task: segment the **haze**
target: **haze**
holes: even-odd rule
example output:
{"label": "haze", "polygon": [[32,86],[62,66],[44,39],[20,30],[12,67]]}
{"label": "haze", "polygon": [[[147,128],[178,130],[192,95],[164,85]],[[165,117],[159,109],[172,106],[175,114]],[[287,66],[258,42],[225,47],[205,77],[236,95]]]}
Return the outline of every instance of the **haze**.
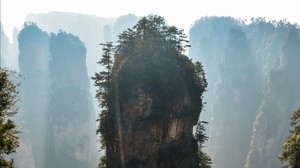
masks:
{"label": "haze", "polygon": [[[105,154],[110,160],[113,152],[98,151],[100,146],[115,142],[120,143],[108,145],[112,147],[119,146],[120,156],[119,160],[113,163],[123,165],[140,165],[146,163],[153,168],[157,165],[175,164],[179,167],[195,168],[188,165],[199,165],[198,154],[203,155],[202,148],[212,159],[212,168],[275,168],[280,166],[279,156],[282,151],[281,147],[290,133],[289,119],[293,111],[300,106],[300,66],[300,18],[299,7],[294,0],[280,1],[269,1],[202,0],[170,1],[146,0],[142,1],[132,0],[125,1],[109,0],[60,0],[30,0],[26,1],[8,0],[1,0],[1,19],[0,25],[1,37],[0,66],[17,71],[23,76],[19,79],[13,79],[20,83],[20,96],[21,100],[18,104],[19,111],[14,120],[20,132],[20,146],[13,156],[17,168],[27,167],[32,168],[94,168]],[[111,51],[113,59],[101,57],[102,51]],[[99,130],[102,135],[109,133],[110,137],[100,141]],[[105,43],[106,48],[101,48],[98,43]],[[192,47],[185,49],[187,40]],[[196,131],[197,144],[192,135]],[[173,26],[184,30],[185,35]],[[173,150],[172,144],[180,144]],[[205,143],[204,131],[208,138]],[[181,160],[183,164],[177,164],[177,160]],[[208,121],[206,126],[199,125]],[[185,144],[194,144],[187,148]],[[125,166],[130,168],[139,166]]]}
{"label": "haze", "polygon": [[265,0],[255,0],[249,1],[229,0],[225,1],[221,0],[189,0],[185,1],[177,0],[170,1],[150,0],[139,1],[137,0],[126,0],[128,1],[116,0],[53,0],[49,1],[43,0],[1,0],[1,22],[2,22],[5,34],[9,36],[10,40],[12,36],[12,29],[17,26],[18,30],[26,19],[27,14],[32,13],[44,13],[52,11],[59,11],[70,12],[94,15],[102,17],[116,17],[130,13],[140,16],[147,15],[151,13],[160,15],[166,18],[168,24],[177,26],[177,27],[185,29],[186,33],[195,20],[203,16],[230,16],[243,19],[250,19],[253,17],[264,17],[279,20],[287,19],[290,22],[300,23],[299,13],[300,15],[299,7],[296,0],[277,1]]}

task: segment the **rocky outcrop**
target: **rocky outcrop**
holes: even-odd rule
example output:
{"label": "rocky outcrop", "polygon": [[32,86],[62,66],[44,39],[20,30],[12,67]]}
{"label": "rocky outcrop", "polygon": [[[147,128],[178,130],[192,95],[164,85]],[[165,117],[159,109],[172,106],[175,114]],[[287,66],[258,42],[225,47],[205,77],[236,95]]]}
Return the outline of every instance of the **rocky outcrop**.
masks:
{"label": "rocky outcrop", "polygon": [[4,56],[8,54],[8,46],[9,42],[8,39],[5,34],[3,30],[2,23],[1,21],[0,24],[0,34],[1,32],[0,36],[1,35],[0,39],[1,37],[0,41],[1,39],[0,50],[0,67],[4,67],[2,66],[4,63]]}
{"label": "rocky outcrop", "polygon": [[22,100],[18,117],[21,132],[20,137],[20,146],[16,158],[16,165],[23,167],[25,165],[31,168],[53,168],[74,167],[72,168],[96,167],[97,157],[95,114],[90,88],[86,65],[86,49],[83,42],[76,36],[61,31],[57,34],[52,34],[50,36],[36,25],[31,23],[26,23],[19,36],[19,44],[20,56],[19,54],[20,69],[24,78],[21,82],[20,93]]}
{"label": "rocky outcrop", "polygon": [[47,162],[48,160],[47,166],[60,168],[67,167],[79,168],[88,167],[95,167],[96,157],[96,137],[94,133],[95,128],[94,121],[94,112],[91,95],[89,89],[89,80],[87,74],[87,70],[85,62],[86,54],[86,49],[83,42],[76,36],[61,31],[57,34],[52,34],[49,41],[50,45],[51,60],[49,64],[51,84],[51,91],[48,111],[49,111],[48,119],[47,150]]}
{"label": "rocky outcrop", "polygon": [[1,44],[0,45],[1,46],[0,51],[1,56],[0,57],[0,65],[2,68],[5,67],[14,70],[19,70],[18,61],[18,47],[16,34],[20,34],[19,33],[15,28],[13,34],[13,39],[10,40],[14,43],[11,43],[9,39],[6,35],[4,31],[2,26],[2,22],[0,21]]}
{"label": "rocky outcrop", "polygon": [[[114,141],[119,143],[119,147],[117,146],[113,147],[112,151],[120,151],[120,155],[123,155],[124,163],[125,167],[147,167],[151,168],[156,167],[198,167],[197,148],[197,143],[192,134],[193,127],[197,121],[197,117],[193,116],[180,116],[175,114],[182,112],[184,106],[186,106],[190,103],[187,97],[183,97],[181,101],[172,109],[168,109],[167,112],[158,117],[153,116],[157,107],[159,109],[158,101],[159,98],[151,96],[151,93],[147,93],[144,88],[138,87],[134,89],[133,97],[129,98],[127,102],[120,102],[122,111],[120,122],[120,133],[115,137]],[[112,152],[112,155],[119,155],[119,153]]]}
{"label": "rocky outcrop", "polygon": [[169,57],[165,56],[157,57],[138,57],[130,57],[124,61],[118,72],[116,77],[113,81],[114,88],[113,100],[114,104],[113,109],[114,114],[111,125],[112,130],[110,137],[107,141],[107,147],[106,151],[108,167],[121,167],[136,168],[140,167],[147,168],[153,168],[184,167],[195,168],[199,167],[199,161],[197,153],[198,149],[198,145],[196,140],[193,136],[193,127],[197,124],[199,115],[202,107],[201,94],[204,91],[195,86],[192,71],[185,61],[191,61],[183,58],[187,56]]}
{"label": "rocky outcrop", "polygon": [[[62,12],[56,12],[42,13],[33,13],[29,14],[26,18],[27,21],[33,22],[38,24],[40,28],[48,32],[57,32],[61,30],[74,34],[80,38],[80,40],[84,42],[87,49],[86,57],[86,61],[88,74],[90,76],[94,75],[94,72],[98,72],[99,68],[96,63],[99,55],[99,49],[100,51],[99,43],[104,43],[108,41],[116,42],[115,38],[121,32],[125,30],[129,27],[136,23],[138,17],[131,14],[125,15],[118,18],[108,18],[76,13]],[[110,33],[105,29],[110,28]],[[95,91],[92,92],[93,96]]]}
{"label": "rocky outcrop", "polygon": [[193,136],[193,127],[198,123],[198,119],[202,108],[202,95],[207,85],[202,66],[200,62],[193,63],[183,52],[188,45],[186,38],[182,31],[173,26],[167,26],[163,18],[155,15],[150,15],[140,19],[132,29],[128,29],[119,35],[118,45],[115,47],[114,64],[110,70],[110,65],[111,49],[108,44],[103,48],[104,54],[101,60],[100,64],[106,66],[106,70],[96,74],[95,81],[95,85],[99,87],[97,98],[101,101],[101,106],[106,107],[99,116],[100,126],[97,131],[101,134],[102,141],[106,148],[106,159],[102,158],[100,164],[106,164],[107,167],[150,168],[186,167],[193,168],[198,168],[200,163],[198,155],[198,141]]}
{"label": "rocky outcrop", "polygon": [[[22,85],[20,87],[20,95],[22,99],[19,116],[21,135],[20,133],[21,141],[21,149],[25,149],[27,150],[18,152],[28,156],[18,158],[22,159],[24,160],[17,160],[17,164],[20,162],[32,167],[44,167],[46,158],[45,152],[46,146],[46,135],[47,111],[49,100],[49,82],[50,84],[49,75],[49,69],[48,65],[50,57],[48,38],[48,34],[40,29],[36,24],[26,23],[23,28],[18,37],[19,45],[19,65],[23,80],[21,80]],[[25,152],[27,151],[33,151],[31,152]]]}
{"label": "rocky outcrop", "polygon": [[[220,64],[219,78],[216,84],[215,90],[215,99],[212,105],[212,115],[214,115],[214,119],[211,123],[215,130],[210,136],[210,145],[217,146],[220,146],[214,149],[213,154],[215,161],[214,165],[217,167],[243,167],[247,154],[251,136],[253,122],[255,119],[255,112],[259,105],[261,99],[259,79],[259,75],[254,66],[254,59],[246,40],[245,33],[241,30],[232,28],[229,32],[228,46],[225,48],[224,62]],[[222,157],[231,152],[231,157]]]}
{"label": "rocky outcrop", "polygon": [[247,156],[247,160],[245,168],[253,168],[264,167],[268,168],[277,167],[279,163],[278,156],[282,151],[281,146],[288,135],[290,127],[289,124],[291,113],[299,106],[300,100],[300,94],[299,90],[300,80],[298,77],[300,58],[300,37],[297,29],[292,28],[289,32],[282,48],[281,63],[279,67],[270,71],[265,84],[264,97],[257,114],[256,119],[253,125],[253,133],[249,152]]}

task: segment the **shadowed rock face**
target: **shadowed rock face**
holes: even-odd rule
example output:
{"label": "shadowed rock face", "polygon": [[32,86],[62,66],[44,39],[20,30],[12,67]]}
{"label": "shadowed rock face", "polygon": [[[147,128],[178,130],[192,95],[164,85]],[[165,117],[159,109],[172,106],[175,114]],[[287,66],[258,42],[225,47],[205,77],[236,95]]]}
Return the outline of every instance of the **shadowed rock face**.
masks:
{"label": "shadowed rock face", "polygon": [[[107,146],[107,155],[108,161],[107,165],[110,167],[126,167],[130,168],[141,167],[145,168],[184,167],[199,167],[199,163],[197,155],[197,143],[192,134],[193,130],[193,126],[197,123],[200,111],[195,111],[195,102],[201,103],[200,96],[198,97],[191,93],[191,90],[184,74],[185,68],[181,67],[171,60],[163,60],[158,64],[151,64],[156,62],[150,58],[143,60],[138,58],[130,60],[124,63],[121,69],[116,83],[115,100],[116,104],[115,109],[115,129],[111,140]],[[137,77],[136,81],[130,79]],[[136,63],[136,67],[131,65]],[[170,76],[165,74],[173,74]]]}
{"label": "shadowed rock face", "polygon": [[[192,135],[192,130],[194,123],[193,118],[176,116],[177,112],[182,110],[182,107],[188,104],[189,102],[183,100],[178,106],[168,110],[161,118],[151,118],[158,104],[158,98],[150,96],[150,93],[146,93],[144,89],[138,87],[134,92],[134,97],[130,98],[128,102],[122,104],[123,114],[121,121],[122,127],[122,133],[124,153],[124,159],[127,167],[183,167],[188,165],[196,168],[197,158],[195,158],[197,150],[197,144]],[[187,97],[182,99],[188,99]],[[189,165],[195,163],[195,165]]]}

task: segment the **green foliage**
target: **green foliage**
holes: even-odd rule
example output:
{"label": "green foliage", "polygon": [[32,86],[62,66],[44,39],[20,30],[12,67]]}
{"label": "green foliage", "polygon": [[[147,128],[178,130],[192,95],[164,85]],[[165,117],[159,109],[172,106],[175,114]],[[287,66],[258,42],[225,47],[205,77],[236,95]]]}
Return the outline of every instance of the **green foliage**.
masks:
{"label": "green foliage", "polygon": [[205,134],[206,129],[205,128],[205,124],[209,123],[205,121],[200,121],[197,125],[196,131],[195,133],[195,137],[198,142],[200,146],[200,148],[202,148],[204,143],[208,140],[208,138]]}
{"label": "green foliage", "polygon": [[113,46],[111,42],[109,42],[105,44],[99,44],[103,46],[103,54],[101,60],[98,62],[97,63],[103,66],[104,66],[105,70],[98,73],[95,73],[95,77],[92,77],[93,80],[95,80],[95,84],[94,85],[99,88],[98,89],[96,94],[96,98],[99,100],[100,106],[103,110],[107,110],[108,106],[108,95],[110,87],[111,79],[112,64],[113,64],[112,58]]}
{"label": "green foliage", "polygon": [[200,164],[199,162],[200,168],[211,168],[212,161],[210,156],[206,153],[201,150],[198,150],[198,154],[200,162]]}
{"label": "green foliage", "polygon": [[292,168],[296,168],[300,167],[300,122],[299,124],[300,116],[300,108],[299,108],[292,114],[291,118],[291,122],[290,125],[292,129],[291,131],[290,129],[290,134],[288,138],[284,143],[282,146],[283,151],[279,156],[279,158],[283,167],[287,168],[291,167]]}
{"label": "green foliage", "polygon": [[106,164],[107,160],[106,161],[106,156],[101,156],[103,157],[100,157],[99,161],[98,168],[106,168]]}
{"label": "green foliage", "polygon": [[[97,119],[97,122],[99,122],[99,126],[97,130],[96,131],[97,134],[101,134],[100,136],[101,150],[105,149],[106,145],[106,142],[105,144],[107,138],[108,132],[107,130],[112,129],[109,124],[110,123],[108,117],[109,117],[108,112],[109,99],[109,95],[111,83],[111,79],[112,67],[113,63],[112,58],[113,46],[111,42],[108,42],[104,44],[100,43],[103,47],[102,49],[103,53],[100,61],[96,63],[103,65],[105,69],[99,73],[95,73],[95,77],[91,78],[95,81],[95,85],[98,89],[96,92],[96,98],[98,99],[101,110],[102,109]],[[101,168],[105,167],[106,163],[106,157],[104,156],[99,159],[101,160],[100,161],[98,167]]]}
{"label": "green foliage", "polygon": [[173,26],[167,26],[163,17],[158,16],[154,15],[149,15],[151,16],[141,18],[137,24],[132,29],[128,29],[119,35],[119,38],[117,48],[116,56],[121,59],[124,59],[128,57],[133,57],[138,55],[140,56],[144,55],[145,56],[153,56],[166,55],[161,52],[167,52],[173,51],[172,54],[176,53],[178,54],[185,50],[186,47],[189,47],[188,42],[185,35],[183,34],[183,30],[179,30]]}
{"label": "green foliage", "polygon": [[0,167],[10,168],[13,167],[13,160],[6,160],[5,157],[10,154],[15,152],[17,147],[19,146],[19,143],[17,135],[18,132],[16,126],[12,120],[10,120],[10,117],[14,116],[17,112],[16,103],[18,100],[18,96],[17,85],[14,83],[9,79],[11,72],[5,69],[0,69]]}
{"label": "green foliage", "polygon": [[206,130],[204,125],[208,123],[205,121],[200,121],[197,125],[196,131],[195,133],[195,137],[198,142],[198,153],[200,164],[200,168],[211,168],[212,161],[211,160],[210,156],[206,153],[202,151],[203,145],[208,139],[208,138],[205,134],[205,130]]}
{"label": "green foliage", "polygon": [[207,85],[208,85],[207,81],[205,77],[205,74],[203,66],[201,62],[197,61],[194,64],[194,71],[195,71],[194,73],[195,77],[194,75],[195,84],[199,86],[201,88],[203,89],[201,90],[202,92],[206,91]]}
{"label": "green foliage", "polygon": [[[120,99],[126,100],[133,95],[131,95],[132,88],[136,87],[136,83],[142,84],[154,97],[160,97],[162,106],[165,108],[171,107],[177,101],[176,98],[181,99],[183,95],[177,91],[181,91],[185,88],[187,88],[189,93],[193,97],[193,101],[198,102],[198,106],[194,104],[195,109],[187,110],[190,112],[194,111],[196,113],[202,106],[200,98],[207,85],[204,72],[201,63],[193,64],[191,60],[185,55],[183,53],[187,47],[190,47],[183,31],[173,26],[167,26],[163,17],[152,15],[150,16],[141,18],[137,24],[132,29],[128,29],[119,35],[119,43],[116,47],[115,62],[113,69],[113,73],[115,77],[122,76],[119,80],[119,86],[123,88],[120,93]],[[173,104],[169,104],[172,100]]]}

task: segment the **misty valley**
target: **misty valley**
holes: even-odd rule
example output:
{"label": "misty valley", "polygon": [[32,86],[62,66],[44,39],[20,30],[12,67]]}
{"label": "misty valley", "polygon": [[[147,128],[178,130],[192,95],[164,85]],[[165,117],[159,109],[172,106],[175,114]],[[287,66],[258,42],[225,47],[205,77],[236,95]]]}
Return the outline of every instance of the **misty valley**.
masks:
{"label": "misty valley", "polygon": [[300,26],[284,20],[275,21],[264,18],[254,18],[248,21],[229,17],[202,17],[193,23],[187,35],[179,28],[168,24],[162,16],[152,15],[141,17],[130,14],[114,18],[106,18],[89,15],[61,12],[29,14],[21,30],[15,28],[12,40],[5,35],[1,23],[0,124],[0,167],[9,168],[104,168],[212,168],[272,168],[283,167],[300,168],[300,75]]}

